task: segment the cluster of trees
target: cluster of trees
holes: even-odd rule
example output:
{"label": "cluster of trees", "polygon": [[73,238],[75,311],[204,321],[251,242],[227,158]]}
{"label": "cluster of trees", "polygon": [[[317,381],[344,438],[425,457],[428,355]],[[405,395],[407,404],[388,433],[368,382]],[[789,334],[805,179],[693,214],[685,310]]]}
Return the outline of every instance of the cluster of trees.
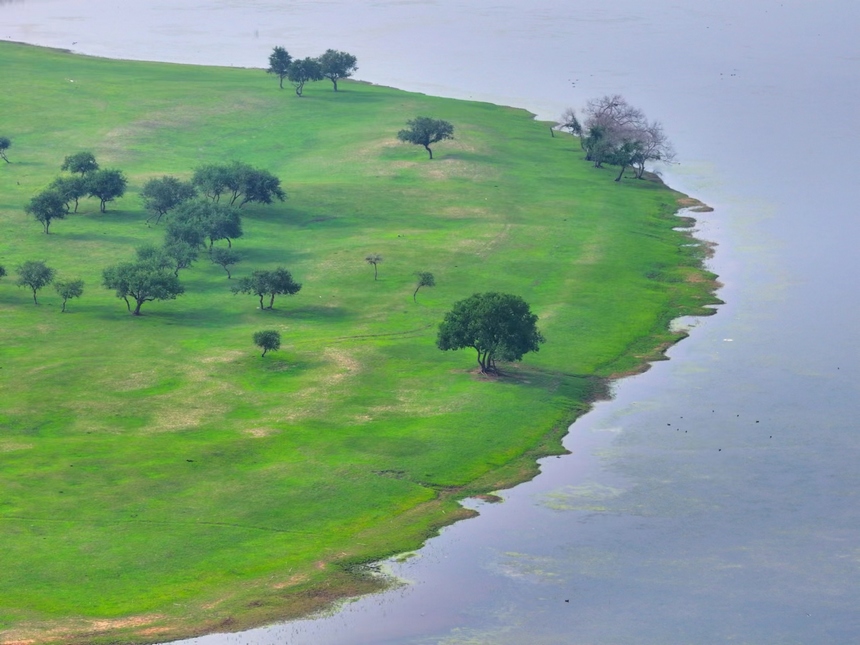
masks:
{"label": "cluster of trees", "polygon": [[645,164],[651,161],[673,161],[675,152],[660,123],[656,121],[649,121],[641,110],[632,106],[621,95],[608,95],[588,101],[583,113],[583,122],[579,121],[574,110],[568,107],[556,126],[578,137],[587,159],[599,168],[606,164],[618,166],[621,170],[615,180],[620,182],[627,167],[633,167],[637,178],[641,179],[645,171]]}
{"label": "cluster of trees", "polygon": [[100,212],[104,213],[108,203],[123,196],[127,186],[127,180],[122,171],[113,169],[101,169],[93,154],[86,150],[66,157],[60,169],[70,174],[58,177],[43,191],[34,196],[25,207],[25,212],[41,223],[45,233],[49,234],[50,226],[53,221],[63,219],[70,213],[77,213],[80,199],[84,197],[91,197],[100,199]]}
{"label": "cluster of trees", "polygon": [[[29,288],[32,292],[34,304],[38,305],[37,292],[43,288],[53,283],[55,289],[62,300],[62,312],[65,312],[68,300],[79,297],[83,294],[84,282],[79,279],[63,281],[56,280],[56,273],[55,269],[48,267],[44,261],[27,261],[18,266],[16,270],[18,277],[16,281],[17,286]],[[0,265],[0,278],[5,277],[7,272],[4,266]]]}
{"label": "cluster of trees", "polygon": [[295,59],[282,47],[276,46],[269,58],[269,66],[266,71],[277,76],[279,80],[279,85],[282,90],[284,79],[288,79],[294,87],[297,96],[302,97],[304,87],[307,82],[323,80],[325,77],[332,81],[334,91],[338,91],[337,84],[339,80],[350,77],[357,69],[357,60],[355,56],[348,53],[329,49],[322,55],[316,58],[308,57],[301,59]]}

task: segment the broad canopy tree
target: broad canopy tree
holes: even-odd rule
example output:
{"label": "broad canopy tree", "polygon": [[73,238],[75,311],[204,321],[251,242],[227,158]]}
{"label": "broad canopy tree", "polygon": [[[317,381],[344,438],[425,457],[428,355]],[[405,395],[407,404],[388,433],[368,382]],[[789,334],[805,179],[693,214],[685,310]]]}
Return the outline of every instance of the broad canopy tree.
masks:
{"label": "broad canopy tree", "polygon": [[356,64],[357,60],[355,56],[345,52],[328,49],[324,54],[319,57],[318,61],[320,65],[322,76],[332,81],[334,92],[338,91],[337,80],[350,77],[358,69]]}
{"label": "broad canopy tree", "polygon": [[184,182],[172,176],[165,175],[164,177],[149,179],[142,189],[140,195],[143,200],[144,206],[151,216],[146,219],[149,221],[155,218],[155,224],[159,223],[163,216],[182,203],[196,197],[196,188],[189,182]]}
{"label": "broad canopy tree", "polygon": [[77,279],[79,280],[55,281],[54,286],[58,294],[62,299],[62,306],[61,313],[65,313],[67,301],[71,299],[80,297],[83,292],[84,284],[83,280]]}
{"label": "broad canopy tree", "polygon": [[24,209],[27,214],[31,215],[43,225],[45,234],[49,234],[50,226],[53,220],[65,219],[67,212],[67,203],[62,194],[57,189],[49,189],[38,194],[31,199]]}
{"label": "broad canopy tree", "polygon": [[292,58],[288,52],[282,47],[276,45],[269,57],[269,66],[266,71],[270,74],[274,74],[278,76],[280,89],[283,89],[283,80],[287,77],[290,66],[292,62]]}
{"label": "broad canopy tree", "polygon": [[[281,266],[272,271],[262,270],[254,270],[251,275],[240,279],[237,285],[232,288],[234,294],[242,293],[257,295],[260,303],[260,309],[272,309],[276,295],[294,295],[301,290],[302,285],[294,281],[289,271]],[[264,296],[269,296],[269,305],[264,306]]]}
{"label": "broad canopy tree", "polygon": [[61,166],[61,170],[70,172],[74,174],[86,175],[99,169],[99,165],[96,160],[94,154],[88,151],[83,151],[65,157],[63,164]]}
{"label": "broad canopy tree", "polygon": [[[103,284],[106,288],[115,290],[115,296],[124,300],[130,313],[135,316],[139,316],[142,305],[146,302],[158,300],[171,300],[184,293],[184,289],[177,277],[157,261],[138,261],[114,265],[103,270]],[[129,299],[133,299],[136,303],[133,311]]]}
{"label": "broad canopy tree", "polygon": [[280,333],[276,330],[261,330],[253,334],[253,340],[256,346],[264,350],[261,357],[265,357],[266,353],[270,351],[275,351],[279,349],[281,344],[281,340]]}
{"label": "broad canopy tree", "polygon": [[88,194],[87,179],[83,176],[71,175],[73,176],[62,176],[58,177],[49,185],[49,189],[55,190],[62,196],[67,211],[77,213],[80,199]]}
{"label": "broad canopy tree", "polygon": [[423,146],[427,151],[431,160],[433,159],[433,153],[430,145],[446,139],[454,139],[453,135],[454,129],[452,124],[447,121],[420,116],[407,121],[408,128],[399,131],[397,137],[400,141]]}
{"label": "broad canopy tree", "polygon": [[127,186],[127,180],[122,171],[113,169],[100,169],[88,173],[86,177],[87,185],[87,191],[89,196],[98,198],[100,201],[100,212],[105,213],[107,203],[123,196]]}
{"label": "broad canopy tree", "polygon": [[17,267],[18,278],[16,284],[22,287],[26,286],[32,290],[34,304],[38,304],[37,299],[37,291],[50,284],[54,279],[56,273],[54,269],[47,266],[44,261],[26,261]]}
{"label": "broad canopy tree", "polygon": [[324,78],[320,62],[316,59],[307,56],[307,58],[294,60],[287,70],[287,77],[293,85],[297,96],[302,97],[304,86],[307,82],[322,80]]}
{"label": "broad canopy tree", "polygon": [[280,180],[268,171],[255,168],[244,162],[234,162],[227,164],[208,164],[195,169],[192,179],[192,184],[211,200],[220,203],[222,196],[229,199],[229,204],[240,208],[247,203],[257,203],[270,204],[275,200],[284,201],[286,195],[280,186]]}
{"label": "broad canopy tree", "polygon": [[454,304],[452,310],[447,313],[439,328],[436,344],[442,350],[476,349],[477,359],[482,373],[497,373],[496,360],[519,361],[525,353],[539,351],[539,346],[546,341],[536,326],[538,317],[530,311],[529,305],[518,296],[493,292],[475,294]]}

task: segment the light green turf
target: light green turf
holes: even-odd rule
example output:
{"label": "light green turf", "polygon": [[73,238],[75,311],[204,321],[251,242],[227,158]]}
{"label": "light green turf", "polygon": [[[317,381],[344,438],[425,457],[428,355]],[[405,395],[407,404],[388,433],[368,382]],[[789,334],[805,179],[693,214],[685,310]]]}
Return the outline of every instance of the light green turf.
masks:
{"label": "light green turf", "polygon": [[[366,583],[343,573],[345,565],[412,548],[456,513],[455,498],[529,475],[535,453],[559,451],[558,431],[602,389],[601,377],[638,368],[655,349],[673,341],[667,321],[712,301],[710,275],[698,270],[701,249],[674,228],[678,194],[653,181],[612,181],[615,171],[591,169],[573,138],[556,136],[522,110],[418,95],[360,83],[312,84],[300,99],[261,71],[108,61],[0,42],[0,134],[11,137],[10,164],[0,164],[0,261],[10,273],[0,283],[0,635],[63,633],[162,626],[167,632],[137,631],[127,638],[145,640],[209,628],[239,626],[302,610]],[[290,198],[283,204],[245,208],[245,236],[233,245],[245,258],[233,275],[285,265],[304,286],[298,296],[278,298],[275,311],[259,311],[254,296],[233,296],[223,270],[204,260],[179,275],[188,293],[175,301],[146,304],[139,319],[99,283],[104,266],[131,259],[136,245],[159,242],[164,228],[147,226],[137,192],[149,177],[171,174],[187,177],[197,164],[234,160],[245,161],[279,175]],[[436,327],[452,302],[486,289],[518,294],[530,302],[548,343],[498,382],[477,377],[473,352],[439,352],[434,345]],[[103,167],[123,169],[130,181],[128,194],[100,215],[97,200],[83,200],[79,213],[52,225],[50,236],[22,210],[28,199],[57,176],[64,155],[86,149],[94,152]],[[34,307],[29,292],[14,285],[16,264],[44,258],[61,279],[84,278],[86,292],[61,315],[59,297],[48,287]],[[457,140],[436,145],[432,163],[421,148],[396,142],[396,131],[417,114],[453,122]],[[261,360],[251,338],[254,331],[278,328],[283,349]],[[415,271],[433,271],[438,287],[422,289],[412,303]],[[363,257],[380,252],[379,281]],[[144,614],[140,623],[89,623]]]}

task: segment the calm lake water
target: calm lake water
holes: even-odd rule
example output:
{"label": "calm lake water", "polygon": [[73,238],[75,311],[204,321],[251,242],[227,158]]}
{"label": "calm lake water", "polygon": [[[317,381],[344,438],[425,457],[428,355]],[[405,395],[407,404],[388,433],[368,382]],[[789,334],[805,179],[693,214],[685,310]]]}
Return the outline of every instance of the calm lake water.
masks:
{"label": "calm lake water", "polygon": [[261,67],[275,44],[303,57],[331,47],[358,55],[361,79],[418,91],[523,106],[548,119],[603,93],[621,93],[663,124],[678,149],[680,164],[664,170],[668,182],[716,208],[700,218],[700,236],[720,243],[711,267],[722,276],[724,305],[713,318],[688,322],[692,336],[671,350],[671,360],[616,385],[614,398],[574,424],[565,442],[572,455],[544,460],[539,478],[503,493],[504,503],[479,506],[481,517],[449,527],[412,559],[389,567],[407,583],[387,593],[352,601],[332,615],[233,635],[211,635],[186,644],[575,644],[860,643],[860,436],[860,321],[858,261],[860,182],[855,176],[860,74],[860,4],[852,0],[756,0],[617,0],[611,3],[507,0],[245,1],[0,0],[0,37],[111,57]]}

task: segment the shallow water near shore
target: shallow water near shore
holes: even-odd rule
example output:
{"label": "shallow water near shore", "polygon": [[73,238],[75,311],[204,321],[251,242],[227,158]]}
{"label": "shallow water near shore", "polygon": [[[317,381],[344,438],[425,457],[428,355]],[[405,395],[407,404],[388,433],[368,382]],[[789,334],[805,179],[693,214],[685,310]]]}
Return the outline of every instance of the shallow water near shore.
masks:
{"label": "shallow water near shore", "polygon": [[572,454],[543,460],[539,478],[502,493],[503,503],[470,502],[482,516],[447,528],[412,558],[386,566],[405,583],[383,594],[351,601],[332,615],[230,635],[214,635],[183,641],[191,645],[242,644],[499,643],[846,643],[860,640],[860,521],[857,424],[860,375],[857,285],[860,187],[853,175],[856,107],[860,102],[860,6],[843,0],[815,6],[797,1],[695,3],[622,1],[596,7],[544,1],[290,2],[257,1],[138,2],[126,7],[100,0],[0,2],[0,37],[104,56],[260,67],[278,43],[304,57],[334,47],[357,54],[363,80],[424,92],[522,106],[548,120],[591,97],[618,92],[662,123],[678,149],[680,164],[663,170],[667,183],[708,203],[715,211],[698,215],[699,237],[719,243],[710,267],[722,276],[724,305],[713,318],[680,321],[692,334],[648,372],[616,383],[613,397],[575,423],[564,443]]}

